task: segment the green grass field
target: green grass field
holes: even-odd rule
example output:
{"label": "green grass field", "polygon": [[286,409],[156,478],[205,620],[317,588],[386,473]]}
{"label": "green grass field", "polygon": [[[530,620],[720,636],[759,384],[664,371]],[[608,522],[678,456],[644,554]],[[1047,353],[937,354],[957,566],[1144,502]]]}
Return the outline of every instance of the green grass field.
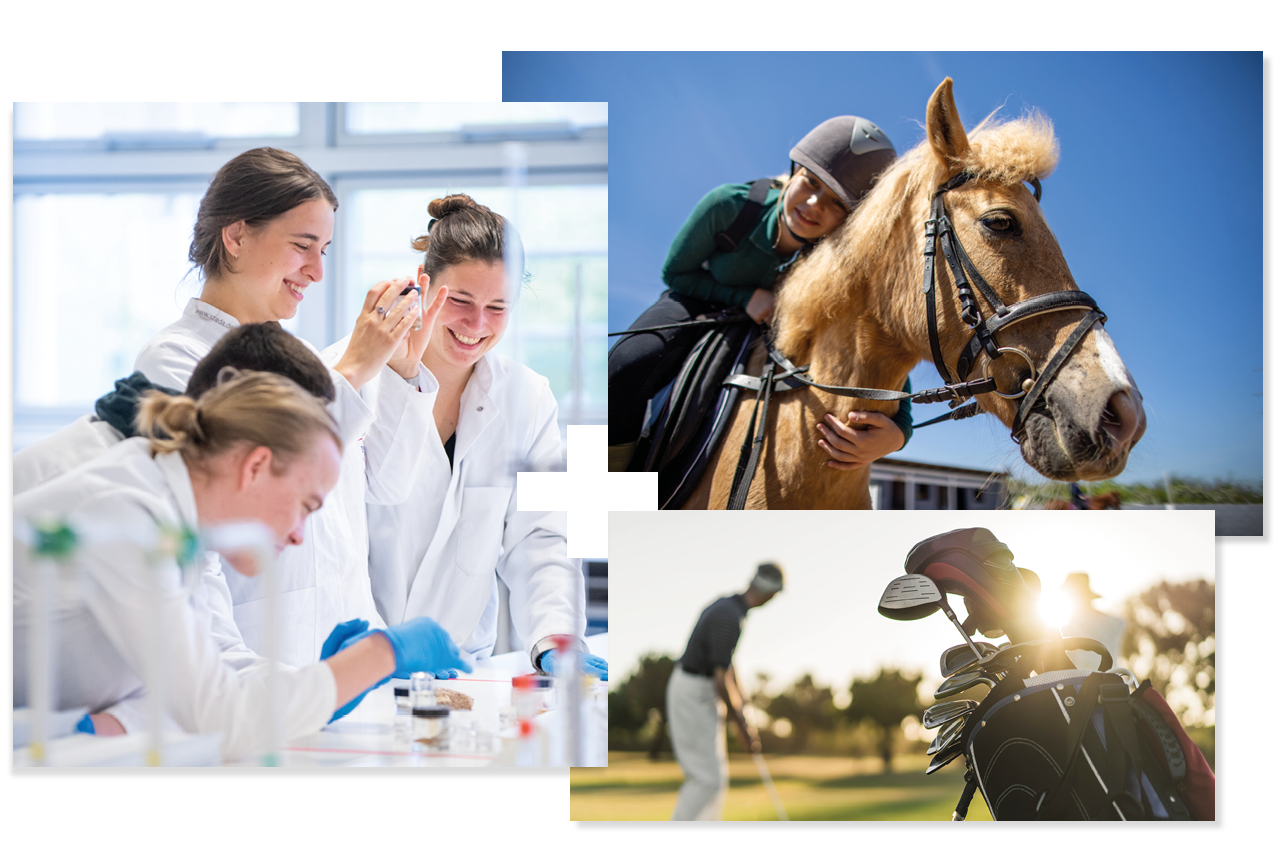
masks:
{"label": "green grass field", "polygon": [[[922,755],[894,758],[894,773],[884,774],[880,760],[803,756],[767,756],[768,767],[790,820],[950,820],[964,783],[961,759],[930,776],[924,774],[928,759]],[[575,768],[571,770],[571,818],[575,821],[625,820],[667,820],[673,811],[683,774],[673,758],[652,762],[642,753],[610,752],[608,768]],[[724,811],[725,821],[776,820],[776,814],[751,757],[731,754],[729,762],[730,784]],[[972,821],[992,818],[978,791],[971,804],[968,819]]]}

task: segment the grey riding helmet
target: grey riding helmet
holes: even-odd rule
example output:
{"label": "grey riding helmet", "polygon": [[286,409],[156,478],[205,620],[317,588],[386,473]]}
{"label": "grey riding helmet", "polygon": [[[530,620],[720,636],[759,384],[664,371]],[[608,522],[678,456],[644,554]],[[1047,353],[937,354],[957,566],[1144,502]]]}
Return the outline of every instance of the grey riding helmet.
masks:
{"label": "grey riding helmet", "polygon": [[877,176],[896,160],[895,149],[885,133],[871,121],[858,116],[840,116],[824,121],[801,139],[790,152],[793,173],[795,165],[804,166],[836,193],[850,211],[868,193]]}

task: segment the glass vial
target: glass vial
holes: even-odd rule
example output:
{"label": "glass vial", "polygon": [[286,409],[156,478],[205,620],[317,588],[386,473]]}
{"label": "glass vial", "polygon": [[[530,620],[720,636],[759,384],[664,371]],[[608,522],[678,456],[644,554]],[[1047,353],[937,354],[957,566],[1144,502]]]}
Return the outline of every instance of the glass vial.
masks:
{"label": "glass vial", "polygon": [[413,708],[413,741],[415,745],[438,749],[447,748],[449,735],[448,726],[449,708],[440,706]]}
{"label": "glass vial", "polygon": [[418,672],[410,674],[411,707],[415,709],[432,707],[436,706],[435,677],[432,673],[424,672]]}

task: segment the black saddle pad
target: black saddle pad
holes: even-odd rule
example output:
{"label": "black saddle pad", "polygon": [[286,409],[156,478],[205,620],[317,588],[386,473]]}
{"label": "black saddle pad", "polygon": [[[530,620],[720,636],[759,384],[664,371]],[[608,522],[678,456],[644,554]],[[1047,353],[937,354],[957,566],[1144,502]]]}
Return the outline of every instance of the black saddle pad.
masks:
{"label": "black saddle pad", "polygon": [[684,503],[704,471],[723,431],[739,389],[723,385],[724,378],[744,370],[750,346],[760,335],[759,326],[751,321],[713,325],[692,349],[674,381],[658,395],[666,397],[659,414],[646,428],[647,434],[636,455],[637,469],[659,472],[658,501],[661,509],[676,509]]}

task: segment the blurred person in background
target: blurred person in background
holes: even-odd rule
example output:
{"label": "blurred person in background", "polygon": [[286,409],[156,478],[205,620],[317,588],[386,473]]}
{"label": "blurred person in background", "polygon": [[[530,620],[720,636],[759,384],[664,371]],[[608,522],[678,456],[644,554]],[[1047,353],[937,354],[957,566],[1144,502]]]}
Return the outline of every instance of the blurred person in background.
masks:
{"label": "blurred person in background", "polygon": [[676,664],[667,687],[667,706],[672,747],[686,779],[681,787],[672,820],[721,820],[728,782],[725,720],[730,717],[743,747],[756,754],[762,751],[756,728],[745,719],[741,692],[731,663],[747,612],[770,601],[784,586],[784,573],[776,563],[761,563],[745,592],[717,599],[703,611],[695,625],[684,654]]}

